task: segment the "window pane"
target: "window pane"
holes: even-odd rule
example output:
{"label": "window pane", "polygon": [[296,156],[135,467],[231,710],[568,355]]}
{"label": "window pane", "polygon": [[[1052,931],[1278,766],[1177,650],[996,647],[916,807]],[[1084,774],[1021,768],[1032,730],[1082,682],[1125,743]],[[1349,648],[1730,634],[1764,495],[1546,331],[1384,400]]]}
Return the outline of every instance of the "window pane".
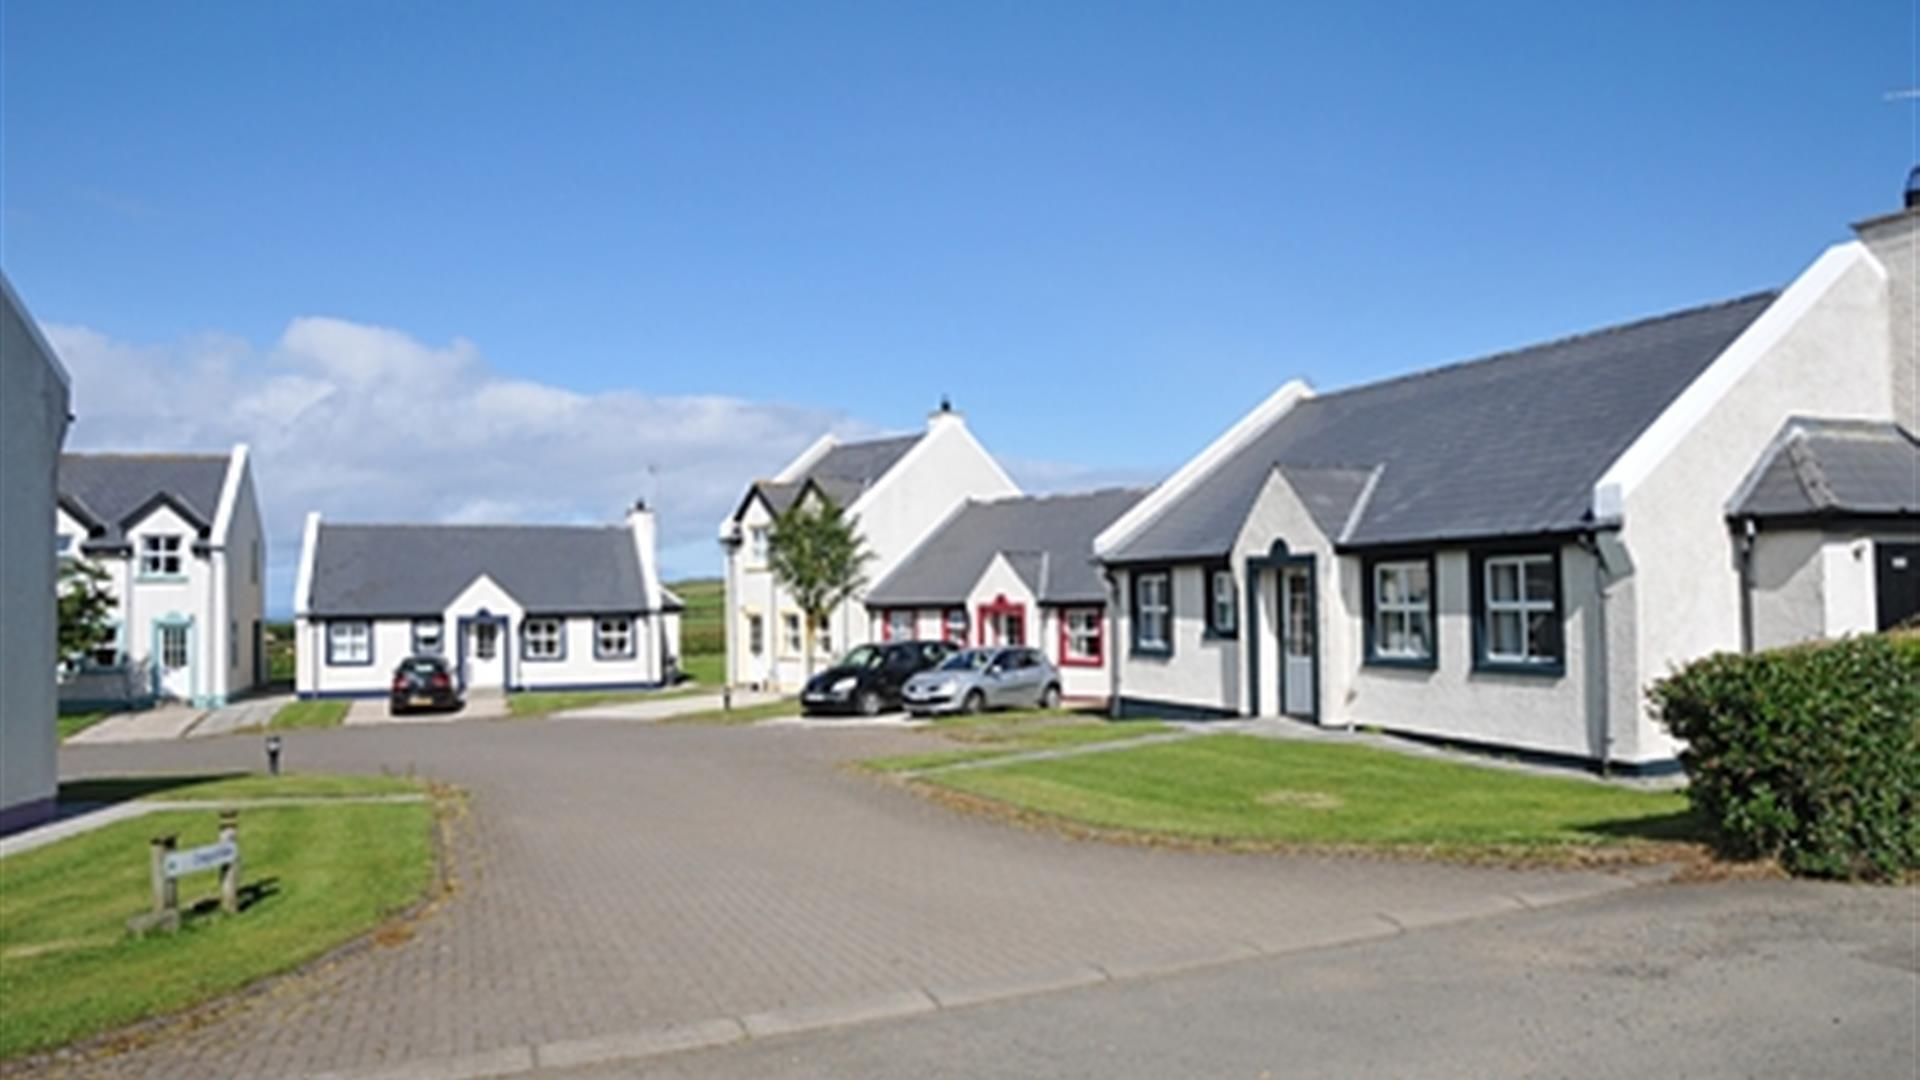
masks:
{"label": "window pane", "polygon": [[1487,569],[1489,577],[1491,598],[1496,601],[1513,601],[1519,599],[1519,567],[1511,561],[1489,562]]}
{"label": "window pane", "polygon": [[1428,616],[1423,610],[1409,613],[1408,633],[1410,654],[1424,658],[1432,655],[1432,644]]}
{"label": "window pane", "polygon": [[1404,613],[1395,611],[1381,613],[1380,649],[1387,654],[1403,654],[1406,649],[1406,617]]}
{"label": "window pane", "polygon": [[1551,612],[1534,612],[1529,615],[1527,621],[1527,650],[1530,657],[1536,659],[1557,659],[1557,650],[1553,638],[1553,624]]}
{"label": "window pane", "polygon": [[1427,566],[1423,563],[1415,563],[1407,566],[1403,572],[1407,581],[1406,594],[1408,602],[1423,605],[1427,603],[1430,592],[1430,584]]}
{"label": "window pane", "polygon": [[1528,560],[1525,566],[1525,577],[1526,595],[1528,599],[1538,601],[1551,601],[1555,593],[1555,585],[1552,560],[1548,559]]}
{"label": "window pane", "polygon": [[1491,614],[1489,621],[1489,655],[1505,658],[1518,658],[1522,656],[1522,617],[1519,612],[1499,611]]}
{"label": "window pane", "polygon": [[1380,601],[1389,604],[1399,602],[1403,596],[1403,582],[1398,568],[1390,566],[1379,567],[1377,578],[1377,587]]}

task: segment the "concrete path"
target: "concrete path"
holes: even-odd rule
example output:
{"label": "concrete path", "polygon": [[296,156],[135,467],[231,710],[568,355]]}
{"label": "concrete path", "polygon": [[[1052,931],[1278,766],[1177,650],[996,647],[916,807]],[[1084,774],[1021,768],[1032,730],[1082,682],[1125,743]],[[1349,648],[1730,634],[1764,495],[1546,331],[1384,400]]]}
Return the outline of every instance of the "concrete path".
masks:
{"label": "concrete path", "polygon": [[278,693],[250,697],[208,712],[185,733],[192,738],[222,735],[253,727],[265,728],[279,709],[293,700],[293,694]]}
{"label": "concrete path", "polygon": [[476,693],[468,698],[460,709],[451,711],[418,711],[393,714],[387,697],[354,699],[343,722],[347,726],[424,725],[440,725],[459,721],[499,719],[510,715],[504,695],[497,693]]}
{"label": "concrete path", "polygon": [[[648,722],[721,709],[723,705],[722,694],[708,693],[662,697],[658,699],[592,706],[555,714],[553,719],[572,720],[579,719]],[[779,694],[751,691],[735,691],[730,699],[733,707],[742,708],[760,705],[779,700]]]}
{"label": "concrete path", "polygon": [[[1227,855],[1079,843],[958,814],[843,766],[849,759],[926,749],[926,737],[899,730],[577,724],[475,724],[456,731],[415,724],[286,733],[288,758],[305,770],[412,771],[466,787],[470,806],[449,849],[457,887],[445,905],[404,940],[352,954],[131,1052],[77,1068],[78,1075],[148,1077],[352,1075],[468,1076],[638,1057],[670,1044],[804,1031],[865,1018],[987,1002],[1085,983],[1119,983],[1608,894],[1636,885],[1631,874],[1502,870],[1381,860]],[[89,747],[63,752],[62,769],[88,774],[255,767],[258,749],[242,740],[196,740],[131,748]]]}
{"label": "concrete path", "polygon": [[181,738],[206,715],[207,710],[179,704],[164,704],[151,709],[114,714],[67,739],[63,745],[67,746],[169,740]]}

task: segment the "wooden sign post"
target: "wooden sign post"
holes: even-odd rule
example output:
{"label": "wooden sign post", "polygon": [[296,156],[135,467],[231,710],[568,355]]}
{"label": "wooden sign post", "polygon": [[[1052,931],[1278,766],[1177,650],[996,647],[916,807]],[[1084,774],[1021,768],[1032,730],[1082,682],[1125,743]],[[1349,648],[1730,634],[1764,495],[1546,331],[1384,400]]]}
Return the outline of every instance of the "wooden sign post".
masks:
{"label": "wooden sign post", "polygon": [[237,810],[222,810],[219,816],[219,839],[216,843],[183,851],[177,849],[177,836],[170,834],[151,838],[149,848],[149,859],[153,910],[128,920],[128,930],[138,936],[158,929],[176,933],[181,924],[178,878],[212,868],[220,871],[220,908],[229,915],[239,914],[239,889],[241,862],[238,834]]}

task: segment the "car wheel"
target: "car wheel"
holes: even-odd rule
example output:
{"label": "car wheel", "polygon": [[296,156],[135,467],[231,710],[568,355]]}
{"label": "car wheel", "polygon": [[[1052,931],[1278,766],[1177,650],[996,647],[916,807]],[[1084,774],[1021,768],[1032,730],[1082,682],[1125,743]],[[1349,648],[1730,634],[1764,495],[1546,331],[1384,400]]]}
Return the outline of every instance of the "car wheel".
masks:
{"label": "car wheel", "polygon": [[984,711],[985,701],[983,693],[976,689],[969,692],[964,699],[962,711],[969,715],[975,715]]}
{"label": "car wheel", "polygon": [[882,703],[878,694],[871,690],[860,691],[856,698],[856,709],[862,717],[875,717],[881,712]]}
{"label": "car wheel", "polygon": [[1061,703],[1061,691],[1057,685],[1050,685],[1041,693],[1040,706],[1043,710],[1050,711],[1057,710]]}

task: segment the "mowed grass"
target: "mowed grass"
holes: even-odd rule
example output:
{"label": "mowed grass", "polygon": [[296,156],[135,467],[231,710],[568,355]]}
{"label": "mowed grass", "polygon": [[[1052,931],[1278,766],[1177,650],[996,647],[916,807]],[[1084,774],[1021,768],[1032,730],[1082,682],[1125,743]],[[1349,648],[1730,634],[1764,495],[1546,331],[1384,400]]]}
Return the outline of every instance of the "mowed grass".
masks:
{"label": "mowed grass", "polygon": [[111,714],[105,711],[93,711],[84,713],[64,714],[57,716],[57,738],[62,741],[97,724]]}
{"label": "mowed grass", "polygon": [[685,604],[681,620],[681,667],[688,677],[710,688],[722,684],[725,678],[724,601],[724,582],[716,577],[671,582],[667,585]]}
{"label": "mowed grass", "polygon": [[510,714],[516,717],[532,717],[596,706],[640,701],[672,699],[707,692],[709,688],[693,687],[683,687],[669,690],[597,691],[525,691],[509,694],[506,699]]}
{"label": "mowed grass", "polygon": [[351,705],[345,700],[330,699],[326,700],[302,700],[290,702],[275,712],[268,725],[272,729],[312,729],[336,727],[343,723]]}
{"label": "mowed grass", "polygon": [[1142,721],[1114,722],[1074,713],[1017,712],[943,718],[919,731],[967,746],[963,748],[875,758],[861,762],[861,768],[880,773],[916,772],[960,763],[987,760],[1025,752],[1068,748],[1123,741],[1173,730],[1166,724]]}
{"label": "mowed grass", "polygon": [[703,654],[683,656],[681,663],[681,669],[688,678],[705,689],[717,688],[724,680],[725,661],[724,653],[707,653]]}
{"label": "mowed grass", "polygon": [[128,936],[124,921],[149,908],[148,838],[174,832],[183,848],[212,843],[218,836],[215,810],[161,812],[0,860],[0,1051],[0,1060],[51,1048],[230,993],[265,976],[297,967],[380,925],[421,898],[433,879],[432,807],[422,803],[243,809],[240,816],[244,910],[228,917],[204,903],[217,894],[217,874],[208,872],[181,879],[182,909],[200,905],[177,935]]}
{"label": "mowed grass", "polygon": [[924,782],[1047,818],[1127,834],[1249,846],[1321,846],[1471,851],[1588,848],[1699,838],[1683,793],[1639,791],[1582,780],[1553,778],[1418,757],[1362,746],[1278,741],[1238,735],[1215,735],[1104,753],[932,774]]}

